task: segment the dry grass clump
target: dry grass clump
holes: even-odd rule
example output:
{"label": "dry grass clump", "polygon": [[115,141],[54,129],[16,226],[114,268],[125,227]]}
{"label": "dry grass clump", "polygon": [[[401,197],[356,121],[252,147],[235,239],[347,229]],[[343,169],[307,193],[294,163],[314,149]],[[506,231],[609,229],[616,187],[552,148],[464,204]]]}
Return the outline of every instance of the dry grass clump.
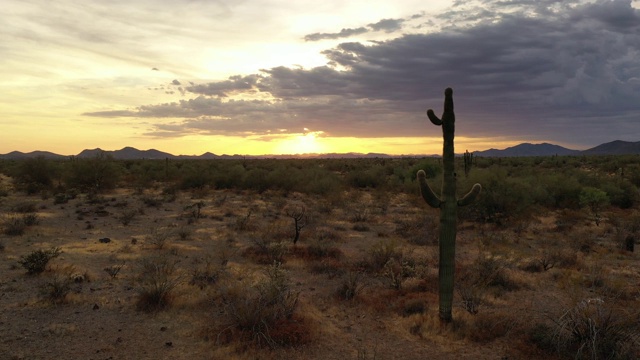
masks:
{"label": "dry grass clump", "polygon": [[55,274],[52,279],[46,282],[41,289],[41,294],[43,298],[52,303],[58,305],[66,302],[67,296],[71,291],[74,280],[67,274]]}
{"label": "dry grass clump", "polygon": [[155,248],[159,250],[163,249],[167,244],[169,240],[173,235],[173,232],[169,228],[160,226],[153,226],[145,237],[145,242]]}
{"label": "dry grass clump", "polygon": [[260,264],[271,264],[275,262],[280,263],[284,262],[284,257],[289,251],[290,232],[288,231],[289,227],[282,222],[274,222],[264,227],[251,235],[251,239],[252,245],[244,250],[243,255]]}
{"label": "dry grass clump", "polygon": [[208,286],[216,284],[226,272],[226,266],[228,262],[228,257],[226,253],[218,256],[218,260],[209,256],[196,259],[196,267],[191,272],[191,277],[189,284],[200,288],[201,290]]}
{"label": "dry grass clump", "polygon": [[247,278],[243,281],[229,281],[220,286],[217,302],[219,309],[219,317],[220,323],[216,337],[217,341],[221,343],[242,342],[250,346],[274,348],[279,347],[293,347],[307,343],[311,340],[310,324],[302,315],[297,312],[299,293],[291,290],[288,276],[279,263],[274,263],[265,270],[264,276],[254,284],[249,284]]}
{"label": "dry grass clump", "polygon": [[139,293],[136,302],[136,309],[149,312],[164,309],[171,305],[172,301],[174,300],[173,291],[180,281],[180,279],[176,274],[175,261],[163,256],[151,257],[141,259],[140,264],[140,272],[138,276],[139,287]]}
{"label": "dry grass clump", "polygon": [[355,298],[361,291],[364,287],[363,277],[364,277],[362,273],[357,271],[347,271],[343,277],[341,281],[340,285],[337,290],[337,296],[341,299],[347,300],[351,300]]}
{"label": "dry grass clump", "polygon": [[37,214],[33,213],[24,213],[20,215],[15,214],[3,216],[2,223],[1,221],[0,226],[3,230],[3,233],[8,236],[18,236],[23,235],[28,227],[36,225],[40,222]]}
{"label": "dry grass clump", "polygon": [[438,231],[439,221],[437,217],[433,216],[424,216],[414,216],[410,218],[402,218],[395,220],[395,234],[402,238],[407,239],[409,243],[416,245],[430,245],[437,244],[438,238]]}
{"label": "dry grass clump", "polygon": [[577,359],[636,359],[640,354],[640,313],[635,309],[631,311],[616,306],[613,300],[601,298],[584,299],[569,307],[565,308],[559,316],[551,318],[553,325],[540,328],[538,336],[534,341],[538,341],[540,345],[545,346],[552,344],[560,355]]}

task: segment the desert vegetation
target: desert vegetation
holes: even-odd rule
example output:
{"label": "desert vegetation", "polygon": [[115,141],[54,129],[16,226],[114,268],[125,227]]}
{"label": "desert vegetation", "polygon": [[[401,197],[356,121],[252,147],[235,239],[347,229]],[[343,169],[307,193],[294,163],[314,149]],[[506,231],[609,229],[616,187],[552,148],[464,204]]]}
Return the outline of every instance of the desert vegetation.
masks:
{"label": "desert vegetation", "polygon": [[635,245],[640,236],[640,156],[562,156],[515,158],[455,157],[453,163],[458,194],[464,194],[478,182],[483,190],[476,200],[458,209],[452,322],[441,322],[438,301],[438,210],[427,205],[421,197],[417,174],[421,169],[434,194],[441,194],[442,158],[158,160],[115,160],[103,155],[88,159],[51,160],[43,158],[0,161],[0,353],[11,359],[83,358],[344,359],[482,358],[631,359],[640,357],[640,265]]}

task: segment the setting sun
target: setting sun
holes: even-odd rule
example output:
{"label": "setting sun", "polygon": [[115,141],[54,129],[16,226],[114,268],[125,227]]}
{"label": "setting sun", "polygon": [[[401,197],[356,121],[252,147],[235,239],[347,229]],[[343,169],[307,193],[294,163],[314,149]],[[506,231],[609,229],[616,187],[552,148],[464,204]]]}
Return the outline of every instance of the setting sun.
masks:
{"label": "setting sun", "polygon": [[317,137],[324,133],[321,131],[309,131],[309,129],[305,128],[304,133],[295,135],[282,140],[277,147],[277,153],[284,154],[305,154],[322,153],[326,151],[326,147],[321,144]]}

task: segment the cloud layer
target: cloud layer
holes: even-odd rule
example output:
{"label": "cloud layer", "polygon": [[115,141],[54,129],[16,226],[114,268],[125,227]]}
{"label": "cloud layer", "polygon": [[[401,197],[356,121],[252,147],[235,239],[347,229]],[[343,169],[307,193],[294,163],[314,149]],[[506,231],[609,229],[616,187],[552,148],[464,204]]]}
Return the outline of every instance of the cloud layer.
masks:
{"label": "cloud layer", "polygon": [[185,86],[186,80],[173,80],[173,86],[181,85],[186,98],[177,102],[144,105],[137,108],[85,113],[90,116],[105,117],[165,118],[172,120],[156,126],[146,135],[161,137],[172,137],[194,134],[266,135],[276,133],[299,133],[304,128],[323,132],[328,136],[382,137],[422,136],[436,131],[428,128],[424,113],[428,106],[441,113],[444,87],[453,87],[458,123],[458,134],[469,137],[509,137],[523,139],[539,139],[595,145],[613,139],[640,140],[640,20],[640,13],[629,0],[583,2],[579,1],[498,1],[458,2],[437,17],[429,19],[416,15],[406,19],[384,19],[378,22],[332,32],[305,35],[307,41],[344,38],[375,32],[399,34],[389,40],[364,42],[346,41],[322,52],[327,59],[327,65],[307,69],[282,66],[264,69],[258,73],[237,75],[228,79]]}

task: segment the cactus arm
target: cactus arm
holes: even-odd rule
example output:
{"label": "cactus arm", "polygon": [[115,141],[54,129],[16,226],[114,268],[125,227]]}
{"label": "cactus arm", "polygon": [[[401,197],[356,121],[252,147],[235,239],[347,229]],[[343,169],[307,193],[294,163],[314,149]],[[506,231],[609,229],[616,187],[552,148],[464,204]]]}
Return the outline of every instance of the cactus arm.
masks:
{"label": "cactus arm", "polygon": [[419,170],[417,174],[418,182],[419,182],[421,195],[428,205],[434,208],[439,208],[442,202],[438,197],[432,190],[428,184],[426,180],[426,175],[423,170]]}
{"label": "cactus arm", "polygon": [[442,125],[442,120],[438,118],[435,114],[432,109],[430,109],[427,111],[427,115],[430,120],[434,125],[438,126]]}
{"label": "cactus arm", "polygon": [[481,185],[476,183],[469,192],[457,201],[458,206],[464,206],[468,205],[474,201],[480,193],[482,188]]}

